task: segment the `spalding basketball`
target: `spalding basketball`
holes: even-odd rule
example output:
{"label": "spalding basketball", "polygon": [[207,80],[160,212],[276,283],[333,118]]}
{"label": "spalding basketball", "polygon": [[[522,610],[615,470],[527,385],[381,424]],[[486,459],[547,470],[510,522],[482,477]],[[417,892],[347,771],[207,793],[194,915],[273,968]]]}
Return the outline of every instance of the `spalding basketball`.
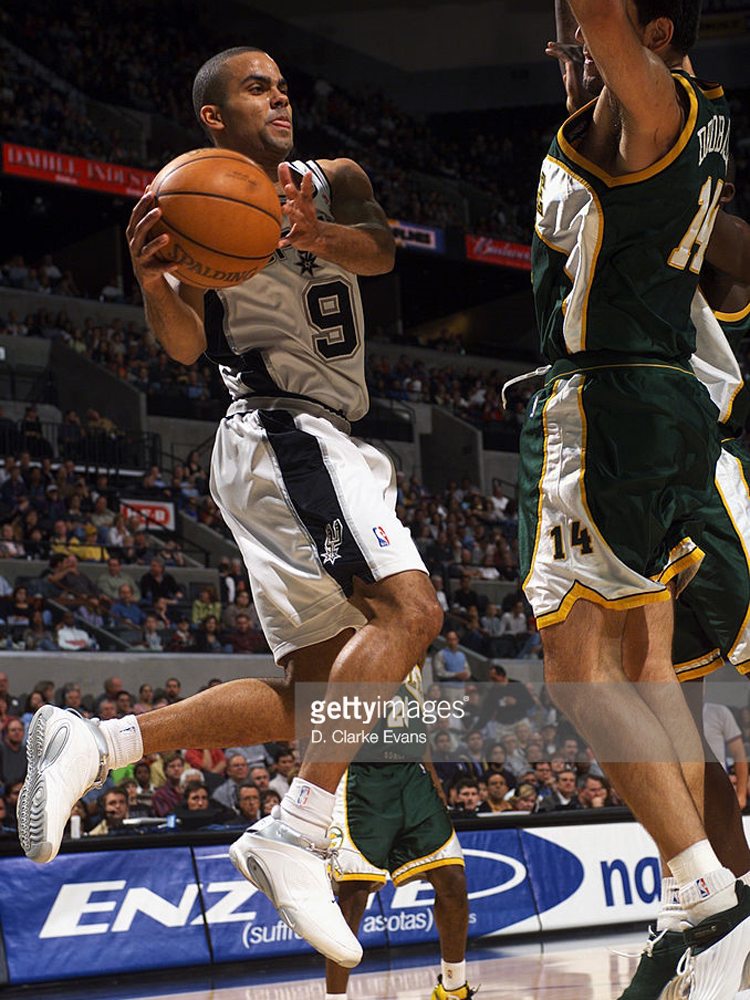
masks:
{"label": "spalding basketball", "polygon": [[155,203],[163,213],[149,235],[170,234],[170,243],[159,253],[162,258],[174,261],[180,266],[173,272],[181,281],[205,289],[227,287],[244,282],[265,266],[275,249],[280,237],[281,215],[279,198],[270,179],[256,163],[240,153],[214,148],[204,148],[184,153],[163,167],[152,183]]}

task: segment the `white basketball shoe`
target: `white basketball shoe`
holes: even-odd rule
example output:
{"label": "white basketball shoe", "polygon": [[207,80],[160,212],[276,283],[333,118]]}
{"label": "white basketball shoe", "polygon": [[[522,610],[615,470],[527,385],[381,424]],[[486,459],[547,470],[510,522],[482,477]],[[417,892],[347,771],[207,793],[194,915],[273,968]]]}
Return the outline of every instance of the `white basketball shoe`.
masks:
{"label": "white basketball shoe", "polygon": [[244,877],[268,897],[285,923],[324,956],[346,968],[352,968],[362,960],[362,947],[348,925],[334,897],[328,870],[326,850],[318,848],[279,819],[277,806],[272,815],[264,818],[248,829],[229,849],[230,860]]}
{"label": "white basketball shoe", "polygon": [[76,712],[47,705],[39,709],[32,719],[27,740],[27,775],[18,799],[17,812],[19,840],[27,857],[38,863],[48,863],[57,856],[65,827],[76,802],[90,789],[102,785],[108,773],[108,753],[105,739],[99,728],[99,720],[86,720]]}

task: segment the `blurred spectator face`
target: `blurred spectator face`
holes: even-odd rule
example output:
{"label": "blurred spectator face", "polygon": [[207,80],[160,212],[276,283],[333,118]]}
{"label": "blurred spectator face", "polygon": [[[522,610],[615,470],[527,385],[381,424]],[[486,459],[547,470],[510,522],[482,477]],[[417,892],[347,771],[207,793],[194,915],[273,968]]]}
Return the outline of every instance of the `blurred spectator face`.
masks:
{"label": "blurred spectator face", "polygon": [[121,568],[120,560],[116,558],[110,558],[108,562],[108,570],[111,576],[115,577],[119,576]]}
{"label": "blurred spectator face", "polygon": [[518,746],[518,740],[514,734],[508,734],[502,738],[502,745],[509,756],[514,753]]}
{"label": "blurred spectator face", "polygon": [[446,640],[447,644],[450,649],[454,650],[458,647],[459,643],[459,639],[458,634],[454,631],[449,631],[446,635]]}
{"label": "blurred spectator face", "polygon": [[534,772],[537,780],[540,785],[548,786],[552,780],[552,769],[550,764],[546,762],[539,762],[534,767]]}
{"label": "blurred spectator face", "polygon": [[281,800],[279,795],[273,790],[268,789],[266,792],[262,793],[261,799],[262,805],[261,809],[263,816],[269,815],[274,807],[280,804]]}
{"label": "blurred spectator face", "polygon": [[245,607],[249,607],[250,603],[250,595],[248,591],[243,590],[239,590],[236,595],[235,601],[235,605],[241,608]]}
{"label": "blurred spectator face", "polygon": [[4,799],[0,798],[0,826],[4,825],[7,818],[7,809],[6,804]]}
{"label": "blurred spectator face", "polygon": [[258,815],[260,811],[260,794],[258,790],[254,788],[240,788],[238,796],[238,807],[241,815],[249,820],[254,820]]}
{"label": "blurred spectator face", "polygon": [[483,741],[482,733],[478,731],[473,731],[468,734],[467,743],[469,750],[474,756],[481,754],[483,747],[484,739]]}
{"label": "blurred spectator face", "polygon": [[474,786],[466,786],[461,788],[458,794],[459,801],[462,807],[468,811],[474,810],[480,804],[480,797],[478,787]]}
{"label": "blurred spectator face", "polygon": [[588,808],[592,807],[593,800],[605,796],[605,789],[602,781],[595,777],[588,777],[579,792],[579,800],[581,804]]}
{"label": "blurred spectator face", "polygon": [[288,776],[294,767],[295,763],[293,754],[291,753],[279,755],[276,764],[277,773],[281,774],[284,777]]}
{"label": "blurred spectator face", "polygon": [[507,782],[504,776],[500,774],[493,774],[487,777],[487,797],[491,803],[498,804],[503,801],[509,790]]}
{"label": "blurred spectator face", "polygon": [[104,812],[107,822],[110,827],[120,826],[124,820],[128,817],[128,809],[126,793],[118,791],[112,790],[105,794],[104,805]]}
{"label": "blurred spectator face", "polygon": [[236,620],[236,630],[243,633],[250,631],[251,627],[251,622],[248,616],[244,614],[238,614]]}
{"label": "blurred spectator face", "polygon": [[517,796],[514,804],[516,811],[528,812],[532,812],[536,805],[536,794],[532,786],[524,784],[519,787]]}
{"label": "blurred spectator face", "polygon": [[158,579],[162,575],[163,567],[161,561],[157,559],[153,559],[150,564],[150,571],[153,576]]}
{"label": "blurred spectator face", "polygon": [[259,767],[254,767],[250,773],[250,779],[252,782],[261,793],[267,790],[269,785],[270,777],[268,770],[264,767],[258,766]]}
{"label": "blurred spectator face", "polygon": [[119,691],[123,689],[123,682],[119,677],[114,676],[106,679],[104,683],[104,690],[110,697],[114,699]]}
{"label": "blurred spectator face", "polygon": [[568,798],[572,798],[576,790],[576,777],[574,773],[569,771],[562,771],[557,777],[556,784],[558,790],[563,797]]}
{"label": "blurred spectator face", "polygon": [[558,775],[566,766],[566,760],[559,754],[555,754],[550,761],[551,769],[554,775]]}
{"label": "blurred spectator face", "polygon": [[209,802],[209,796],[206,788],[196,788],[188,792],[186,803],[189,811],[204,810],[208,808]]}
{"label": "blurred spectator face", "polygon": [[99,705],[98,712],[99,718],[103,721],[116,718],[117,714],[117,707],[115,702],[109,699],[103,699]]}
{"label": "blurred spectator face", "polygon": [[247,761],[243,756],[236,754],[229,759],[226,770],[227,777],[232,779],[239,783],[246,780],[248,776],[248,765]]}
{"label": "blurred spectator face", "polygon": [[9,683],[8,679],[7,674],[3,672],[4,673],[0,673],[0,695],[7,695],[9,688]]}
{"label": "blurred spectator face", "polygon": [[132,587],[128,584],[122,584],[119,588],[118,592],[120,600],[123,604],[128,604],[132,603],[133,597],[133,592]]}
{"label": "blurred spectator face", "polygon": [[444,732],[438,734],[435,739],[434,743],[436,751],[443,753],[447,753],[451,750],[452,742],[450,734]]}
{"label": "blurred spectator face", "polygon": [[133,777],[120,783],[120,787],[126,792],[128,799],[128,805],[137,805],[138,784]]}
{"label": "blurred spectator face", "polygon": [[144,627],[146,632],[151,633],[158,631],[158,620],[155,615],[151,614],[147,614],[145,621],[145,625]]}
{"label": "blurred spectator face", "polygon": [[10,786],[6,793],[5,800],[9,808],[14,809],[16,808],[17,803],[20,792],[23,786],[23,782],[18,782]]}
{"label": "blurred spectator face", "polygon": [[10,746],[15,748],[20,747],[23,742],[25,730],[22,721],[13,719],[6,724],[5,730],[7,741]]}
{"label": "blurred spectator face", "polygon": [[140,787],[144,789],[150,788],[151,782],[150,765],[144,762],[140,762],[135,765],[134,772],[135,779]]}
{"label": "blurred spectator face", "polygon": [[179,680],[175,678],[169,678],[165,685],[165,692],[168,700],[172,701],[179,698],[181,690],[181,684]]}
{"label": "blurred spectator face", "polygon": [[133,703],[131,695],[127,691],[122,691],[118,693],[116,704],[117,704],[118,714],[125,715],[132,713],[133,707]]}
{"label": "blurred spectator face", "polygon": [[141,702],[148,704],[153,700],[153,687],[149,684],[142,684],[139,689],[139,698]]}
{"label": "blurred spectator face", "polygon": [[562,749],[562,753],[565,759],[569,761],[574,761],[578,755],[579,749],[578,741],[575,739],[565,739]]}
{"label": "blurred spectator face", "polygon": [[80,687],[77,686],[70,689],[65,693],[64,702],[66,708],[80,709],[81,703],[81,692]]}
{"label": "blurred spectator face", "polygon": [[184,763],[181,757],[176,757],[167,764],[165,768],[165,774],[170,784],[178,785],[184,769]]}

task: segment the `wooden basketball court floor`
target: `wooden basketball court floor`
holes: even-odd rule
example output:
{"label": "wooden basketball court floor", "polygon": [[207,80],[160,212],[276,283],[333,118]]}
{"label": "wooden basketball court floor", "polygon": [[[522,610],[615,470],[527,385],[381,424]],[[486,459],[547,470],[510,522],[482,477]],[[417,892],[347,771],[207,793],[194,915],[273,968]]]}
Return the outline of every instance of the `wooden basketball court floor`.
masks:
{"label": "wooden basketball court floor", "polygon": [[[592,938],[527,942],[471,950],[468,967],[470,984],[481,987],[478,1000],[616,1000],[633,975],[646,932],[614,934]],[[296,1000],[323,1000],[326,992],[319,962],[312,960],[294,965],[283,959],[277,964],[234,966],[228,972],[193,970],[150,978],[130,978],[107,982],[79,980],[74,986],[63,984],[40,987],[3,991],[3,1000],[33,997],[37,1000],[114,1000]],[[351,978],[348,993],[349,1000],[429,1000],[439,966],[436,953],[422,947],[416,951],[402,949],[366,958]]]}

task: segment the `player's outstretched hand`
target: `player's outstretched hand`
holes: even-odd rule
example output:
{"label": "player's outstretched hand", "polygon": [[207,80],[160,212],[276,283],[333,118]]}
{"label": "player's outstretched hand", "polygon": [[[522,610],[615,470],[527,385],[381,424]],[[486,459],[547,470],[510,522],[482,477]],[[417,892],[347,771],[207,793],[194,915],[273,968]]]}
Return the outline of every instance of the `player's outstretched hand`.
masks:
{"label": "player's outstretched hand", "polygon": [[314,252],[319,245],[321,224],[317,217],[317,213],[314,202],[314,186],[312,174],[308,172],[304,176],[299,186],[295,185],[289,165],[283,162],[278,169],[278,176],[287,201],[281,210],[288,220],[290,231],[278,242],[279,249],[292,246],[297,249]]}
{"label": "player's outstretched hand", "polygon": [[555,59],[559,62],[567,97],[567,107],[569,112],[573,113],[585,104],[588,99],[583,87],[583,68],[584,58],[582,45],[561,43],[554,41],[549,41],[544,52],[549,57]]}
{"label": "player's outstretched hand", "polygon": [[126,235],[135,277],[143,288],[160,282],[163,276],[176,268],[177,264],[158,258],[158,253],[168,245],[170,238],[166,233],[152,238],[151,230],[161,215],[161,209],[155,206],[153,193],[147,187],[144,194],[133,209],[126,231]]}

